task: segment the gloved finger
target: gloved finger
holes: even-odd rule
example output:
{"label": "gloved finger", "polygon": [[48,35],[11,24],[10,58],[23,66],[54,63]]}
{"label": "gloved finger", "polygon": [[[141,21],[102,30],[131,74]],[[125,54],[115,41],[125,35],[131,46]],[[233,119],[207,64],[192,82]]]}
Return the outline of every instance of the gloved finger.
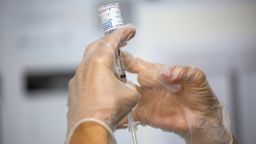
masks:
{"label": "gloved finger", "polygon": [[[123,129],[128,127],[129,126],[128,115],[124,117],[116,126],[117,129]],[[133,118],[134,118],[134,122],[137,124],[141,124],[141,123],[138,117],[134,114],[136,112],[132,112]]]}
{"label": "gloved finger", "polygon": [[[162,84],[166,87],[166,86],[172,90],[170,91],[176,92],[180,90],[182,85],[185,86],[189,84],[199,84],[206,80],[206,77],[203,71],[200,69],[196,67],[191,67],[185,66],[177,65],[171,68],[164,68],[160,73],[160,80]],[[172,88],[171,88],[168,86],[172,86]]]}
{"label": "gloved finger", "polygon": [[118,29],[112,33],[90,44],[86,49],[84,54],[91,53],[97,49],[96,47],[98,46],[97,43],[99,43],[108,47],[111,51],[115,51],[125,44],[131,39],[135,36],[136,32],[136,30],[134,26],[130,24],[128,24]]}
{"label": "gloved finger", "polygon": [[141,97],[141,95],[139,91],[137,90],[140,88],[131,82],[129,81],[126,83],[125,84],[130,90],[130,92],[126,92],[126,93],[129,97],[128,96],[129,102],[128,106],[129,105],[131,105],[131,109],[132,108],[137,104]]}
{"label": "gloved finger", "polygon": [[164,87],[168,90],[175,93],[176,92],[180,91],[181,89],[181,84],[178,80],[174,81],[171,80],[173,79],[171,79],[173,75],[171,72],[171,68],[167,66],[163,66],[165,67],[162,67],[160,71],[160,76],[159,74],[158,79],[163,87]]}
{"label": "gloved finger", "polygon": [[[137,85],[133,83],[128,81],[126,85],[131,89],[135,90],[135,91],[139,92],[139,95],[135,96],[139,99],[137,99],[135,104],[137,104],[139,101],[141,97],[142,90],[141,87],[140,87]],[[119,128],[125,128],[125,126],[124,125],[128,123],[128,121],[127,114],[117,125],[116,127]],[[136,108],[137,107],[134,107],[134,111]],[[137,120],[135,117],[134,120]]]}
{"label": "gloved finger", "polygon": [[142,71],[144,71],[150,69],[158,69],[163,66],[162,64],[152,63],[142,60],[143,59],[133,57],[131,54],[125,51],[123,51],[122,55],[123,53],[124,64],[127,71],[133,73],[138,73]]}
{"label": "gloved finger", "polygon": [[107,36],[103,38],[105,42],[105,44],[106,46],[114,51],[115,51],[123,46],[131,39],[135,36],[136,32],[136,30],[134,26],[130,24],[128,24],[118,29],[109,35],[107,35]]}
{"label": "gloved finger", "polygon": [[117,124],[116,128],[119,129],[127,128],[129,126],[125,124],[128,124],[128,116],[126,116]]}
{"label": "gloved finger", "polygon": [[197,67],[181,66],[176,66],[171,69],[171,73],[173,74],[173,77],[170,77],[169,80],[173,82],[177,81],[181,81],[187,84],[198,84],[204,82],[202,81],[206,81],[206,77],[205,74],[201,69]]}
{"label": "gloved finger", "polygon": [[[136,107],[135,109],[132,113],[134,120],[134,122],[141,125],[145,125],[147,124],[152,125],[148,122],[149,118],[148,120],[149,117],[144,115],[147,115],[147,113],[142,113],[143,111],[142,112],[137,110],[136,111]],[[116,128],[121,129],[127,128],[128,126],[128,122],[129,124],[128,119],[128,115],[126,116],[117,124]]]}
{"label": "gloved finger", "polygon": [[139,86],[130,81],[127,81],[125,84],[126,86],[134,91],[138,92],[140,94],[142,92],[142,88]]}
{"label": "gloved finger", "polygon": [[72,96],[77,94],[77,90],[75,89],[76,85],[76,82],[74,77],[71,79],[70,80],[68,84],[68,99],[66,104],[68,108],[69,106],[70,108],[71,102],[72,104],[72,99],[74,99]]}
{"label": "gloved finger", "polygon": [[118,113],[119,113],[119,117],[115,120],[115,125],[119,123],[119,121],[123,119],[136,105],[139,101],[141,96],[140,95],[137,91],[124,91],[125,94],[126,92],[126,96],[122,95],[121,94],[119,98],[117,98],[116,103],[117,114]]}
{"label": "gloved finger", "polygon": [[85,61],[89,58],[91,62],[98,65],[99,64],[101,64],[107,66],[107,67],[112,69],[113,63],[115,56],[116,51],[122,47],[123,45],[127,43],[127,41],[134,37],[136,31],[134,27],[130,25],[127,25],[123,27],[119,29],[118,29],[109,35],[106,36],[94,42],[87,47],[84,54],[84,58],[83,61]]}
{"label": "gloved finger", "polygon": [[142,71],[139,73],[137,78],[139,83],[142,87],[153,88],[153,87],[157,87],[161,86],[161,83],[159,79],[158,78],[159,72],[159,68],[155,68],[157,69],[151,69],[143,71]]}

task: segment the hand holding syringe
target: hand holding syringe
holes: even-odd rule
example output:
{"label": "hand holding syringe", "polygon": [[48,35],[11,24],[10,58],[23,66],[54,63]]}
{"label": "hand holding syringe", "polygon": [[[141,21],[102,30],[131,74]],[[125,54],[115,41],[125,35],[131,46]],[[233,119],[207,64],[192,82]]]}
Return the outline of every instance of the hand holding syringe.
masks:
{"label": "hand holding syringe", "polygon": [[[123,22],[120,9],[118,3],[113,3],[115,4],[110,4],[104,5],[99,8],[99,14],[101,18],[102,26],[105,35],[107,35],[119,28],[123,26]],[[121,54],[120,48],[119,50],[115,52],[115,71],[116,75],[120,81],[121,80],[125,84],[127,80],[126,79],[125,69],[124,69],[122,53]],[[135,131],[136,129],[136,124],[134,121],[132,114],[132,112],[129,112],[128,117],[128,128],[132,135],[133,141],[134,144],[137,144],[137,140]]]}

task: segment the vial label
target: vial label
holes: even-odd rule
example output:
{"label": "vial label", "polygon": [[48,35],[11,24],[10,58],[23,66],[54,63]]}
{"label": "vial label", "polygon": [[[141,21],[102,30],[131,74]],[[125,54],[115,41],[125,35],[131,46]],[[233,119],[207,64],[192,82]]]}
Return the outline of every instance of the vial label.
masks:
{"label": "vial label", "polygon": [[104,33],[105,33],[112,30],[119,28],[122,26],[123,26],[123,20],[121,15],[121,11],[120,11],[118,3],[113,3],[115,4],[110,4],[101,6],[99,9],[99,14],[101,18],[102,27],[104,31]]}

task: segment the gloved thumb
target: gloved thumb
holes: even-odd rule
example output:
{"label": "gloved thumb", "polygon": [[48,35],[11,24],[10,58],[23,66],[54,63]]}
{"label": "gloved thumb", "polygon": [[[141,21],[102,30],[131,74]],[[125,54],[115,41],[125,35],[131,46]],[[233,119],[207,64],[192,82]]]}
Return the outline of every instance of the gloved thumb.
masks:
{"label": "gloved thumb", "polygon": [[132,105],[131,109],[132,108],[137,104],[141,97],[140,91],[138,86],[129,81],[128,81],[124,84],[125,83],[121,83],[123,84],[130,89],[125,93],[129,96],[128,99],[130,99],[131,104],[130,102],[131,106]]}
{"label": "gloved thumb", "polygon": [[118,29],[112,33],[94,42],[87,47],[84,54],[84,61],[88,60],[86,59],[91,59],[92,62],[98,65],[103,65],[112,70],[116,52],[123,46],[132,38],[135,36],[136,30],[132,25],[126,25],[119,29]]}
{"label": "gloved thumb", "polygon": [[132,55],[128,52],[127,51],[123,51],[124,64],[127,71],[133,73],[137,73],[137,74],[143,71],[151,69],[158,69],[164,65],[160,64],[148,62],[139,58],[137,58]]}
{"label": "gloved thumb", "polygon": [[118,29],[109,35],[108,35],[103,38],[106,46],[111,49],[111,50],[116,51],[122,47],[122,46],[126,45],[127,42],[135,36],[136,32],[136,31],[135,27],[130,24],[128,24]]}
{"label": "gloved thumb", "polygon": [[[132,97],[133,97],[134,101],[135,102],[131,102],[133,103],[133,108],[132,106],[131,112],[132,110],[133,109],[137,109],[135,108],[141,97],[142,90],[141,87],[140,87],[137,85],[129,81],[125,84],[125,85],[135,92]],[[127,117],[128,113],[118,122],[120,123],[117,123],[116,127],[119,128],[124,128],[127,123],[128,123],[128,119]],[[134,120],[137,121],[137,117],[135,118],[134,116]]]}

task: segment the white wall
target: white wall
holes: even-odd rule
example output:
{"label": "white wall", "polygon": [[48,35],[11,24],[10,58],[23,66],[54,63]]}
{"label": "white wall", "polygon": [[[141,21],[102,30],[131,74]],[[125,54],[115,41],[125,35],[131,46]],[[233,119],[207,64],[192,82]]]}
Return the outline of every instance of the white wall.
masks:
{"label": "white wall", "polygon": [[[233,124],[241,143],[246,144],[255,143],[254,130],[255,117],[252,111],[254,106],[256,62],[256,41],[256,2],[250,1],[171,1],[148,2],[144,1],[132,1],[133,18],[137,28],[137,34],[135,39],[129,43],[127,50],[134,54],[147,60],[159,62],[170,65],[180,64],[195,65],[202,67],[208,75],[210,83],[217,94],[231,110]],[[81,59],[85,45],[102,35],[97,26],[97,18],[96,9],[99,3],[95,1],[84,1],[80,0],[68,1],[2,0],[0,7],[0,72],[3,82],[3,98],[0,103],[3,108],[2,119],[4,144],[55,144],[64,142],[66,129],[66,92],[38,93],[34,96],[28,95],[24,88],[24,76],[28,70],[49,71],[74,69]],[[147,127],[140,126],[138,132],[140,144],[170,143],[183,144],[184,142],[178,136]],[[118,143],[127,143],[131,142],[130,136],[126,130],[120,130],[116,132]],[[239,94],[233,95],[235,91],[233,85],[234,71],[238,77],[239,87]]]}
{"label": "white wall", "polygon": [[240,78],[241,85],[241,96],[239,100],[241,101],[241,115],[240,119],[243,123],[242,124],[241,130],[242,138],[243,142],[247,144],[254,143],[256,142],[255,132],[256,126],[255,124],[256,120],[256,116],[254,110],[255,110],[256,94],[256,74],[254,73],[246,73],[248,74],[244,75]]}

